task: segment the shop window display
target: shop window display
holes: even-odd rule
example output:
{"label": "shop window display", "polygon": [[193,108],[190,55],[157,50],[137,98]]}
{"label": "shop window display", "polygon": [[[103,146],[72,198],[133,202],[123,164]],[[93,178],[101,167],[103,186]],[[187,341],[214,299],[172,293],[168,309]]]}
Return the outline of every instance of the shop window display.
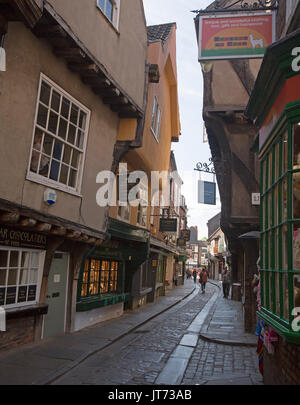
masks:
{"label": "shop window display", "polygon": [[292,320],[291,313],[293,308],[300,305],[300,173],[300,125],[295,124],[275,139],[270,146],[261,163],[262,179],[261,183],[262,191],[262,220],[261,224],[262,234],[261,241],[262,267],[262,308],[275,317],[281,323],[287,326]]}

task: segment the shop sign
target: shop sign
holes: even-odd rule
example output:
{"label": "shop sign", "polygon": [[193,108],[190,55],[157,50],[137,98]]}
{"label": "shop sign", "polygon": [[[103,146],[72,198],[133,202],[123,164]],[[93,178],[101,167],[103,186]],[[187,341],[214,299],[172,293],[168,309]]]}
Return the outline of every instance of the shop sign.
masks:
{"label": "shop sign", "polygon": [[185,240],[185,241],[189,241],[190,239],[190,230],[188,229],[184,229],[182,230],[181,231],[181,238]]}
{"label": "shop sign", "polygon": [[159,231],[162,232],[172,232],[176,233],[177,231],[177,219],[163,218],[161,218],[160,221],[160,226]]}
{"label": "shop sign", "polygon": [[199,16],[199,61],[240,58],[258,58],[263,57],[267,47],[275,41],[275,13],[269,12],[265,13],[240,13],[240,14]]}
{"label": "shop sign", "polygon": [[216,183],[214,182],[210,182],[199,180],[198,187],[198,203],[201,204],[212,205],[216,205]]}
{"label": "shop sign", "polygon": [[252,193],[252,205],[258,205],[259,207],[260,203],[260,193]]}
{"label": "shop sign", "polygon": [[182,238],[179,238],[177,242],[177,245],[180,247],[186,247],[186,240]]}
{"label": "shop sign", "polygon": [[13,247],[24,247],[44,249],[46,248],[47,240],[47,236],[43,235],[33,232],[28,231],[16,230],[11,228],[0,226],[0,245],[3,245]]}

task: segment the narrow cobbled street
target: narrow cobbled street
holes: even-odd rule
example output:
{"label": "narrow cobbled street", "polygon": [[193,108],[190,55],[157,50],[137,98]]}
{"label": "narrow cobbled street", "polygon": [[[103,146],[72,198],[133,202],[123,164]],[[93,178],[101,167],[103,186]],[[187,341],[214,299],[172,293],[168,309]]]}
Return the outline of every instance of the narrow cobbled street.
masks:
{"label": "narrow cobbled street", "polygon": [[[185,285],[172,292],[161,298],[160,307],[154,305],[151,313],[144,310],[127,313],[116,321],[96,325],[76,334],[64,336],[28,346],[1,355],[0,360],[7,370],[0,373],[0,384],[8,384],[11,378],[9,370],[14,369],[15,382],[19,384],[88,385],[206,385],[214,384],[242,385],[256,385],[262,383],[258,372],[255,342],[255,336],[249,335],[238,329],[242,320],[242,308],[241,303],[223,299],[219,285],[216,281],[208,283],[206,294],[201,294],[199,284],[187,279]],[[132,323],[131,329],[121,331],[122,322],[127,325]],[[35,363],[34,371],[30,366]],[[134,324],[134,318],[138,323]]]}

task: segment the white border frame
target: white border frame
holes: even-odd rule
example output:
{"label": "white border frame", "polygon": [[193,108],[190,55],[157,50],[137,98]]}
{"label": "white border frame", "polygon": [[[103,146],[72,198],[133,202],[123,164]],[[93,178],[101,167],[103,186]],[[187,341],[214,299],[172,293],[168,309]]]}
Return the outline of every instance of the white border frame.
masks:
{"label": "white border frame", "polygon": [[242,59],[259,59],[264,57],[264,55],[239,55],[233,56],[225,55],[227,56],[202,57],[201,54],[202,48],[201,50],[202,40],[202,25],[204,19],[221,18],[227,18],[232,17],[241,18],[257,16],[272,16],[272,43],[274,43],[276,39],[276,11],[271,11],[269,12],[242,12],[238,14],[226,14],[218,13],[211,15],[201,15],[199,18],[198,49],[198,61],[201,62],[221,60]]}
{"label": "white border frame", "polygon": [[[38,89],[35,114],[33,128],[30,152],[28,166],[27,170],[26,179],[27,180],[52,188],[71,194],[82,197],[81,193],[83,174],[85,165],[87,145],[90,127],[91,111],[58,85],[52,80],[44,74],[40,72],[40,76]],[[30,169],[33,150],[34,138],[35,131],[37,120],[39,103],[40,99],[39,99],[41,88],[42,81],[46,82],[55,89],[59,91],[61,95],[65,95],[69,100],[75,104],[87,114],[86,123],[85,137],[83,146],[82,159],[80,166],[78,170],[78,176],[77,180],[78,184],[76,189],[73,188],[42,176],[37,173],[33,173]]]}
{"label": "white border frame", "polygon": [[[25,302],[6,305],[5,304],[2,306],[5,310],[17,308],[26,307],[38,304],[40,301],[40,295],[42,279],[43,279],[44,267],[46,252],[45,250],[41,250],[21,247],[19,248],[1,245],[0,248],[1,251],[6,250],[22,252],[24,251],[27,252],[39,253],[39,265],[38,274],[37,285],[36,300],[34,301],[27,301]],[[17,289],[19,286],[19,284],[17,284]],[[7,285],[6,288],[8,287]]]}

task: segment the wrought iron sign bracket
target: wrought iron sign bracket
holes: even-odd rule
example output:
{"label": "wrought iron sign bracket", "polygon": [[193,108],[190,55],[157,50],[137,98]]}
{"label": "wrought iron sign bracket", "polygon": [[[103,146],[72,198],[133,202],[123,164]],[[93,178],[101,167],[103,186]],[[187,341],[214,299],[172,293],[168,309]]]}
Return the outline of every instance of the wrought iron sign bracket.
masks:
{"label": "wrought iron sign bracket", "polygon": [[209,160],[210,163],[202,163],[200,162],[196,164],[196,168],[194,170],[196,171],[203,172],[215,175],[216,174],[215,169],[213,165],[213,162],[211,157]]}

